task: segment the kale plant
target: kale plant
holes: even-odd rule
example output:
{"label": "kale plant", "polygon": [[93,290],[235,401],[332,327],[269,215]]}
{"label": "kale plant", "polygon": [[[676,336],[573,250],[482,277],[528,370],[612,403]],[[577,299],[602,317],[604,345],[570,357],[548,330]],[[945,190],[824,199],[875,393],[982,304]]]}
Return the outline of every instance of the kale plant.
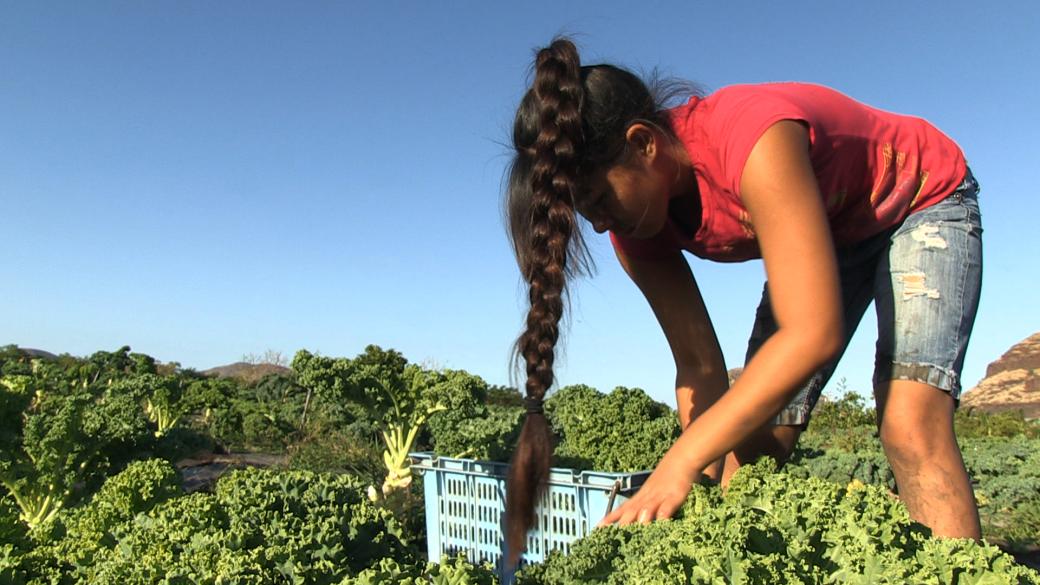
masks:
{"label": "kale plant", "polygon": [[442,412],[450,412],[452,417],[466,418],[471,416],[487,396],[480,394],[482,385],[486,393],[486,383],[464,372],[435,372],[407,362],[400,353],[370,345],[355,359],[320,357],[303,350],[296,354],[292,366],[301,385],[313,389],[319,400],[326,403],[353,403],[377,423],[385,448],[383,456],[387,472],[382,488],[384,494],[407,487],[411,481],[409,453],[430,416]]}
{"label": "kale plant", "polygon": [[110,466],[124,464],[133,453],[150,440],[149,424],[135,396],[121,391],[101,374],[106,371],[88,363],[75,372],[38,360],[33,360],[31,375],[17,374],[0,377],[0,448],[0,481],[19,506],[21,520],[31,527],[47,521],[66,505],[101,482]]}
{"label": "kale plant", "polygon": [[524,568],[519,577],[520,585],[653,584],[768,584],[778,583],[929,584],[1040,584],[1040,576],[992,546],[966,540],[930,538],[928,529],[911,521],[905,507],[884,489],[855,482],[847,486],[812,478],[799,480],[775,471],[775,464],[768,459],[741,468],[724,495],[718,487],[697,485],[676,518],[646,525],[612,526],[596,529],[588,536],[572,544],[567,554],[554,550],[545,563]]}
{"label": "kale plant", "polygon": [[562,388],[546,401],[546,411],[559,442],[554,451],[558,466],[613,472],[629,472],[653,469],[679,436],[680,432],[677,413],[666,405],[655,401],[640,389],[617,387],[609,394],[603,394],[588,386],[575,385]]}
{"label": "kale plant", "polygon": [[414,573],[421,560],[413,546],[404,541],[400,524],[389,511],[373,505],[364,494],[364,485],[354,478],[295,471],[237,470],[219,480],[215,492],[176,496],[170,483],[172,468],[162,462],[141,463],[110,479],[89,504],[63,514],[45,531],[36,532],[37,548],[26,556],[31,575],[41,583],[79,582],[100,585],[125,585],[163,583],[331,584],[385,581],[351,581],[393,559],[407,572]]}

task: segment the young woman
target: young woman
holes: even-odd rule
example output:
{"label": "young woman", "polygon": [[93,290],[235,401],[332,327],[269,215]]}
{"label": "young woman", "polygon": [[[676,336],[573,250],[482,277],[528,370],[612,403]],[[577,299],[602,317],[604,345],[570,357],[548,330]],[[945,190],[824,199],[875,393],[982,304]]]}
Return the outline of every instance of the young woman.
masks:
{"label": "young woman", "polygon": [[[518,558],[551,462],[551,435],[541,404],[553,380],[553,361],[567,278],[587,267],[577,216],[585,217],[599,234],[608,231],[620,263],[648,300],[668,340],[677,367],[676,394],[683,432],[636,495],[603,519],[601,524],[643,522],[671,517],[703,474],[725,481],[738,465],[767,453],[782,461],[789,455],[837,361],[871,300],[876,304],[879,330],[874,380],[880,435],[902,498],[913,517],[941,536],[980,538],[978,513],[952,425],[964,355],[976,312],[981,280],[981,230],[976,183],[957,144],[924,120],[877,110],[823,86],[793,83],[732,86],[665,111],[640,79],[612,65],[581,66],[573,43],[560,38],[537,54],[534,82],[519,106],[514,127],[515,153],[506,194],[510,233],[522,274],[529,286],[530,311],[516,350],[526,366],[527,418],[513,459],[507,486],[507,538],[511,564]],[[768,278],[741,377],[729,389],[721,349],[692,274],[682,251],[727,263],[762,257]]]}

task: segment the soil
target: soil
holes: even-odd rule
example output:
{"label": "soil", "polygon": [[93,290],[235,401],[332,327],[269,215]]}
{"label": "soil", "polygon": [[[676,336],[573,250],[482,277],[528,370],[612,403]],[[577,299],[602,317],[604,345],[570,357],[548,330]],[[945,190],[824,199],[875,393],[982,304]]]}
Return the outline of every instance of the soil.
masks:
{"label": "soil", "polygon": [[255,453],[231,453],[229,454],[199,454],[192,458],[181,460],[176,465],[182,476],[182,485],[186,493],[201,491],[211,491],[217,480],[225,473],[231,470],[249,467],[277,467],[284,466],[287,460],[286,455]]}
{"label": "soil", "polygon": [[1029,551],[1017,553],[1009,553],[1015,557],[1016,561],[1035,570],[1040,571],[1040,547]]}

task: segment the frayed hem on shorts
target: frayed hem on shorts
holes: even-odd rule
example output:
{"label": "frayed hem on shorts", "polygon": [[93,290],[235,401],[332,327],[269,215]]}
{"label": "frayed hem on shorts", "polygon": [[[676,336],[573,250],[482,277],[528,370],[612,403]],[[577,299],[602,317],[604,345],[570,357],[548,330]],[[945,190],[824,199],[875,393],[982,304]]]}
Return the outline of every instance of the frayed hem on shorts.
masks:
{"label": "frayed hem on shorts", "polygon": [[957,372],[934,364],[922,363],[912,363],[896,362],[878,366],[874,378],[874,388],[878,387],[883,382],[898,380],[918,382],[935,387],[950,394],[954,399],[959,401],[959,397],[961,393],[961,386],[960,377]]}

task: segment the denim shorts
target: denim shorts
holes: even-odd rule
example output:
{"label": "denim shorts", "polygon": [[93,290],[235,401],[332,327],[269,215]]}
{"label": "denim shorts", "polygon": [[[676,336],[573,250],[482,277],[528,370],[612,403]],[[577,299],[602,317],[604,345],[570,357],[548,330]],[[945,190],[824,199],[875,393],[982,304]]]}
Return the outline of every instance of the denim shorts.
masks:
{"label": "denim shorts", "polygon": [[[842,292],[846,335],[842,350],[834,360],[815,373],[773,421],[778,425],[804,425],[871,301],[875,302],[878,326],[873,383],[875,389],[882,383],[892,380],[907,380],[925,383],[947,392],[957,401],[961,391],[961,371],[980,296],[982,269],[981,217],[977,199],[979,187],[969,168],[961,185],[943,201],[911,214],[899,225],[854,245],[836,250]],[[776,330],[766,287],[759,306],[748,346],[746,362]]]}

